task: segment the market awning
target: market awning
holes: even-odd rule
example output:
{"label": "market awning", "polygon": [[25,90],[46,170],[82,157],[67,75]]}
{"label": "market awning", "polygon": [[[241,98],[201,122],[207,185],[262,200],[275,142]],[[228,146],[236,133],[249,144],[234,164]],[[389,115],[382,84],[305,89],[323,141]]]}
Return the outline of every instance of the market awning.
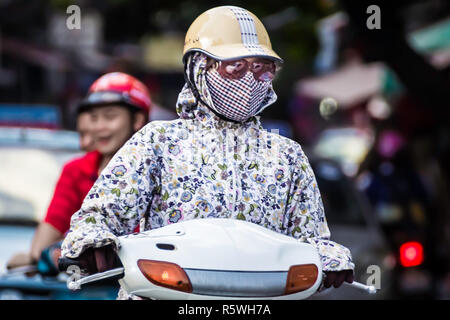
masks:
{"label": "market awning", "polygon": [[383,77],[385,70],[385,66],[381,63],[364,64],[360,62],[353,62],[343,66],[334,72],[318,77],[309,78],[303,79],[298,82],[296,90],[298,94],[319,100],[327,97],[331,97],[337,100],[341,108],[347,108],[366,100],[382,90],[383,82]]}

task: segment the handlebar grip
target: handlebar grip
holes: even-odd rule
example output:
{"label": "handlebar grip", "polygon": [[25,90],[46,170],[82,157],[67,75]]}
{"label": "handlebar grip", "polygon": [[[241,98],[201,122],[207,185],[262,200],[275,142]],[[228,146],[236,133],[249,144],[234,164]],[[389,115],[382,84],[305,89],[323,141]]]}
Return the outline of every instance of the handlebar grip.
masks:
{"label": "handlebar grip", "polygon": [[60,257],[58,260],[58,269],[63,272],[65,272],[68,268],[69,266],[74,265],[75,265],[81,268],[82,266],[80,261],[76,259],[73,259],[65,257]]}

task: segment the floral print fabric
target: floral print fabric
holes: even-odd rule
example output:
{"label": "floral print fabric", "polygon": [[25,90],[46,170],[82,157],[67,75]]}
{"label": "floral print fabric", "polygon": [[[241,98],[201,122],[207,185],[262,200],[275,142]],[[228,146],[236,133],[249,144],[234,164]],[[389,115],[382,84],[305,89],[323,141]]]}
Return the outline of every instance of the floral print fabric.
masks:
{"label": "floral print fabric", "polygon": [[[72,216],[70,230],[62,245],[62,255],[76,259],[87,247],[99,247],[112,243],[118,245],[117,236],[132,233],[138,224],[142,230],[154,229],[183,220],[205,218],[226,218],[246,220],[312,244],[317,248],[321,257],[324,271],[335,271],[354,268],[349,250],[331,240],[316,179],[306,156],[297,142],[263,129],[258,115],[243,123],[235,123],[222,120],[196,98],[189,86],[185,85],[179,97],[177,108],[180,118],[172,121],[153,121],[138,132],[120,149],[103,171],[85,199],[81,209]],[[268,92],[267,103],[273,103],[274,93]],[[202,100],[209,100],[201,93]]]}

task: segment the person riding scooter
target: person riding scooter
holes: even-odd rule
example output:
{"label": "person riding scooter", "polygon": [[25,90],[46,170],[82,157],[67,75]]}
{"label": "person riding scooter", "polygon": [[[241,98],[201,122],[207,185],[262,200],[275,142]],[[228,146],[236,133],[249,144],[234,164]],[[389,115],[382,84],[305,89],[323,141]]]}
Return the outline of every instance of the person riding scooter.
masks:
{"label": "person riding scooter", "polygon": [[80,134],[80,146],[83,151],[89,151],[83,156],[68,162],[64,167],[56,187],[45,217],[38,226],[32,241],[30,253],[16,255],[8,264],[9,269],[25,265],[36,264],[41,257],[42,251],[56,242],[63,240],[65,234],[69,229],[71,216],[80,208],[84,198],[95,182],[99,174],[113,156],[128,139],[148,122],[151,105],[151,100],[148,90],[144,84],[135,78],[125,73],[113,72],[102,76],[92,84],[85,99],[81,103],[78,109],[77,128]]}
{"label": "person riding scooter", "polygon": [[[191,25],[186,35],[183,56],[186,83],[179,95],[177,103],[178,120],[151,122],[129,140],[110,161],[87,196],[81,208],[72,218],[70,230],[62,244],[62,257],[76,259],[87,273],[101,272],[113,268],[113,256],[119,246],[118,237],[131,233],[139,224],[142,231],[158,228],[185,220],[205,218],[224,218],[245,220],[311,244],[318,250],[327,279],[325,285],[339,287],[344,281],[352,282],[354,266],[349,249],[330,240],[330,235],[316,179],[306,156],[297,142],[265,130],[261,125],[259,114],[278,99],[271,83],[282,60],[272,49],[268,34],[260,20],[247,10],[238,7],[226,6],[211,9],[200,15]],[[139,298],[129,294],[122,288],[118,298]]]}

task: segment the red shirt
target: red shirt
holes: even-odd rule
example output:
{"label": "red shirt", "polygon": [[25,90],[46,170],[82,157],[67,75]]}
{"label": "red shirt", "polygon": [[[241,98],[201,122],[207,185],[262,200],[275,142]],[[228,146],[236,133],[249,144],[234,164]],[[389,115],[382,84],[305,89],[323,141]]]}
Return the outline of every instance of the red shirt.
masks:
{"label": "red shirt", "polygon": [[94,151],[88,153],[81,157],[73,160],[65,164],[60,177],[56,185],[53,197],[49,206],[44,222],[48,223],[64,234],[69,230],[71,216],[80,209],[83,201],[97,179],[101,156],[100,152]]}

